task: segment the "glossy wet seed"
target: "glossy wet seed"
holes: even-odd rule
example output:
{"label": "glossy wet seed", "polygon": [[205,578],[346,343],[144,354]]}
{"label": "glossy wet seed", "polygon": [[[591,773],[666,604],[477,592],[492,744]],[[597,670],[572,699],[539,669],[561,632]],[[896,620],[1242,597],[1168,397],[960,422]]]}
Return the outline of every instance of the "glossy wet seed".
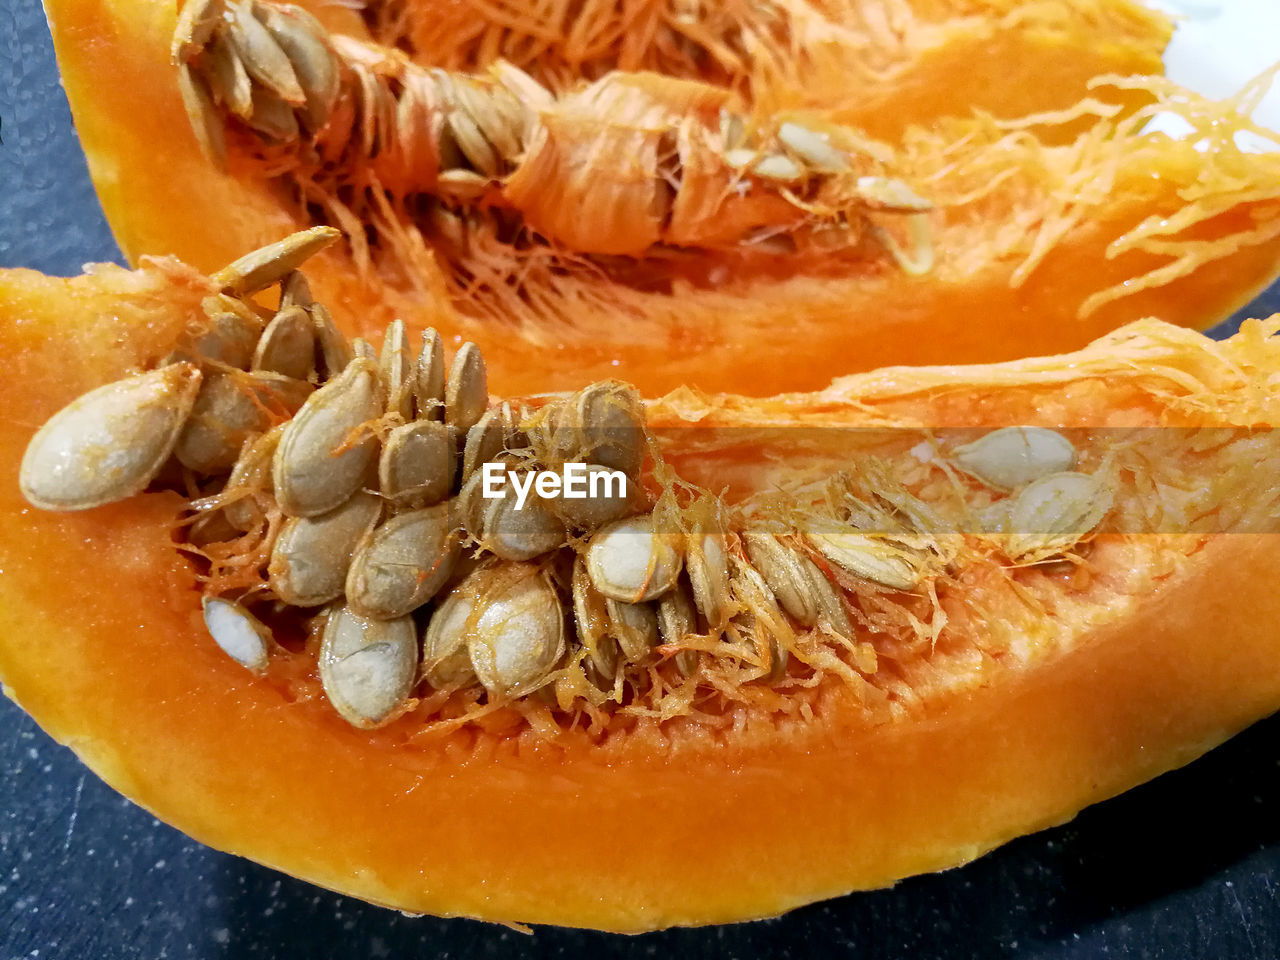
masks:
{"label": "glossy wet seed", "polygon": [[330,610],[323,629],[319,654],[319,671],[325,693],[337,712],[351,725],[364,729],[376,728],[390,720],[412,691],[416,678],[418,654],[416,629],[411,617],[381,620],[362,618],[342,603]]}
{"label": "glossy wet seed", "polygon": [[951,459],[961,469],[995,489],[1009,491],[1019,488],[1049,475],[1072,470],[1076,461],[1076,451],[1070,440],[1056,431],[1039,427],[1009,427],[993,431],[973,442],[959,447],[952,452]]}
{"label": "glossy wet seed", "polygon": [[409,614],[432,598],[446,582],[461,547],[448,503],[399,514],[379,525],[361,544],[352,560],[346,581],[346,597],[352,609],[363,616],[391,619]]}
{"label": "glossy wet seed", "polygon": [[454,439],[451,430],[443,422],[419,420],[394,428],[386,437],[380,454],[378,472],[380,493],[399,505],[429,506],[448,497],[454,483],[457,464]]}
{"label": "glossy wet seed", "polygon": [[354,551],[377,521],[382,511],[382,502],[375,496],[359,491],[334,511],[314,517],[289,518],[282,526],[273,546],[268,572],[272,590],[281,601],[297,607],[319,606],[342,595]]}
{"label": "glossy wet seed", "polygon": [[292,234],[282,240],[251,252],[213,275],[211,279],[223,292],[239,297],[254,294],[278,282],[312,256],[339,238],[342,233],[334,227],[320,226]]}
{"label": "glossy wet seed", "polygon": [[486,372],[483,357],[474,343],[465,343],[457,354],[450,369],[445,388],[445,420],[460,432],[465,432],[481,418],[488,404],[488,393]]}
{"label": "glossy wet seed", "polygon": [[34,506],[51,510],[83,510],[124,499],[142,491],[158,473],[170,455],[196,399],[203,378],[195,365],[180,362],[97,388],[64,407],[35,434],[26,451],[18,475],[22,493]]}
{"label": "glossy wet seed", "polygon": [[229,600],[213,597],[205,597],[202,601],[202,610],[204,622],[209,635],[222,650],[237,663],[254,673],[261,674],[267,670],[272,635],[270,629],[240,604]]}
{"label": "glossy wet seed", "polygon": [[651,514],[614,522],[596,533],[588,549],[586,561],[592,584],[606,597],[634,603],[655,599],[674,586],[682,566],[679,539],[674,535],[655,532]]}
{"label": "glossy wet seed", "polygon": [[253,354],[252,369],[274,372],[299,380],[305,380],[314,372],[315,342],[315,330],[307,310],[299,306],[289,306],[280,310],[264,330]]}
{"label": "glossy wet seed", "polygon": [[283,512],[290,516],[315,516],[336,508],[360,487],[369,473],[378,449],[376,440],[362,429],[381,414],[381,399],[375,369],[365,359],[357,358],[337,377],[312,394],[293,419],[287,424],[274,457],[273,474],[276,498]]}

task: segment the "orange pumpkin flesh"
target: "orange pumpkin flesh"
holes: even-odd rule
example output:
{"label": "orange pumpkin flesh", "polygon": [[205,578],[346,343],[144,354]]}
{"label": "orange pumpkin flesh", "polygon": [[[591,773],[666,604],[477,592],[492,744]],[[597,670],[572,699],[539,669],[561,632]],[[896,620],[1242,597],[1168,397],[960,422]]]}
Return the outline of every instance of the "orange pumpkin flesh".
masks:
{"label": "orange pumpkin flesh", "polygon": [[[14,367],[0,383],[0,571],[0,678],[12,697],[115,787],[193,837],[334,889],[406,910],[631,931],[770,915],[812,900],[962,863],[1017,835],[1063,821],[1078,809],[1189,760],[1280,704],[1280,598],[1259,586],[1280,574],[1280,542],[1268,533],[1134,536],[1094,543],[1087,581],[1059,591],[1053,573],[1031,574],[1053,612],[1010,609],[989,628],[1022,637],[1028,647],[987,654],[945,645],[918,665],[896,710],[867,713],[834,685],[815,700],[812,718],[773,719],[746,710],[733,727],[716,734],[679,721],[639,723],[599,741],[569,730],[548,738],[503,715],[440,737],[416,737],[412,717],[372,733],[349,728],[320,699],[287,697],[288,684],[254,679],[226,658],[203,633],[193,569],[174,549],[170,531],[180,499],[162,492],[76,515],[32,510],[16,489],[17,463],[36,426],[75,395],[163,355],[209,286],[198,274],[166,261],[131,274],[112,267],[69,281],[14,270],[0,276],[0,346]],[[1012,423],[1089,427],[1274,423],[1280,410],[1259,386],[1280,370],[1273,320],[1220,345],[1153,321],[1133,326],[1077,354],[987,367],[889,370],[842,380],[823,393],[757,400],[678,393],[649,405],[650,425],[663,432],[691,423],[730,428],[808,424],[990,427]],[[672,464],[693,469],[701,457],[681,450],[679,436],[665,441]],[[1262,460],[1251,489],[1260,504],[1276,496]],[[786,469],[805,469],[798,450]]]}
{"label": "orange pumpkin flesh", "polygon": [[[947,120],[969,107],[922,65],[931,92],[932,129],[903,131],[896,171],[937,198],[943,209],[934,215],[935,270],[923,277],[911,277],[884,260],[812,265],[802,271],[785,259],[754,261],[716,284],[675,282],[658,261],[659,291],[590,274],[531,273],[527,297],[466,293],[426,248],[387,246],[372,262],[344,249],[328,253],[310,270],[318,294],[350,329],[376,332],[394,317],[483,347],[495,391],[506,394],[569,389],[603,377],[620,376],[653,395],[681,386],[767,395],[810,387],[847,372],[895,363],[981,362],[1073,349],[1133,318],[1153,314],[1180,325],[1207,328],[1241,305],[1280,270],[1280,160],[1239,154],[1215,110],[1193,98],[1179,106],[1216,146],[1208,151],[1136,133],[1137,122],[1107,120],[1070,146],[1048,146],[1054,131],[1076,130],[1082,117],[1032,124],[1046,139],[977,120]],[[198,151],[182,109],[168,52],[175,16],[171,5],[147,0],[49,0],[48,8],[67,93],[106,213],[125,255],[174,254],[202,269],[215,269],[242,252],[310,223],[285,189],[233,161],[230,174],[217,172]],[[1012,101],[1011,108],[1058,107],[1069,98],[1054,83],[1015,85],[1017,98],[1046,89],[1044,102]],[[363,27],[351,14],[329,5],[319,10],[333,28],[359,33]],[[888,84],[876,115],[894,116],[910,85]],[[1063,27],[1053,42],[1077,50],[1105,49]],[[498,259],[496,286],[530,264]],[[1164,222],[1178,229],[1174,252],[1150,231]],[[1037,63],[1034,41],[1028,41],[1024,64]],[[938,57],[955,51],[939,38]]]}

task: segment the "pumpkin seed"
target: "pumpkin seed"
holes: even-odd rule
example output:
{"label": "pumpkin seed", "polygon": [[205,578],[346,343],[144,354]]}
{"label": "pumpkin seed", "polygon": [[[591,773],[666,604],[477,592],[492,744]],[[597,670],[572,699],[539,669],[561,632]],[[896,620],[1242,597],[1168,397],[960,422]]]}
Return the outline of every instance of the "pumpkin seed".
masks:
{"label": "pumpkin seed", "polygon": [[495,462],[506,447],[507,439],[507,428],[503,408],[493,408],[485,412],[480,419],[467,431],[463,454],[462,477],[465,482],[487,462]]}
{"label": "pumpkin seed", "polygon": [[218,170],[225,169],[226,161],[226,146],[222,120],[218,115],[211,96],[203,80],[184,62],[178,65],[178,85],[185,112],[201,152]]}
{"label": "pumpkin seed", "polygon": [[812,627],[817,623],[818,609],[810,588],[815,575],[822,576],[810,560],[784,545],[772,534],[760,531],[748,531],[742,535],[748,558],[758,571],[783,609],[803,626]]}
{"label": "pumpkin seed", "polygon": [[856,186],[859,195],[871,208],[899,212],[925,212],[934,208],[932,202],[922,197],[900,180],[878,176],[863,176],[858,178]]}
{"label": "pumpkin seed", "polygon": [[249,119],[253,110],[253,84],[243,62],[224,35],[218,35],[212,39],[203,61],[205,72],[215,100],[223,102],[232,113],[242,119]]}
{"label": "pumpkin seed", "polygon": [[471,598],[467,594],[455,591],[450,593],[431,615],[423,634],[423,675],[433,688],[439,688],[452,684],[462,685],[475,681],[475,674],[467,648],[468,624],[472,610]]}
{"label": "pumpkin seed", "polygon": [[201,602],[204,622],[209,635],[224,652],[242,666],[256,674],[263,674],[267,670],[272,633],[269,628],[254,616],[242,605],[233,601],[212,597],[204,597]]}
{"label": "pumpkin seed", "polygon": [[808,569],[810,578],[810,589],[817,612],[817,624],[841,636],[848,638],[853,637],[853,627],[840,594],[822,571],[810,560]]}
{"label": "pumpkin seed", "polygon": [[226,37],[251,77],[277,97],[293,106],[305,105],[306,98],[288,57],[267,28],[254,15],[250,4],[232,3],[228,8]]}
{"label": "pumpkin seed", "polygon": [[410,695],[416,679],[417,635],[413,620],[408,617],[385,620],[365,619],[341,603],[330,610],[323,629],[319,655],[319,672],[326,695],[339,714],[349,723],[361,729],[371,729],[386,723]]}
{"label": "pumpkin seed", "polygon": [[333,227],[319,226],[295,233],[279,241],[253,251],[214,274],[211,278],[215,285],[224,292],[239,297],[251,295],[271,286],[296,269],[309,258],[338,239],[342,233]]}
{"label": "pumpkin seed", "polygon": [[339,375],[347,367],[355,356],[355,352],[350,342],[341,334],[327,309],[321,304],[315,303],[309,309],[314,328],[314,333],[323,365],[325,379]]}
{"label": "pumpkin seed", "polygon": [[300,380],[307,380],[314,370],[314,360],[316,347],[314,326],[308,311],[297,305],[285,307],[279,311],[263,332],[254,352],[252,363],[252,369],[275,372]]}
{"label": "pumpkin seed", "polygon": [[384,496],[400,505],[429,506],[446,498],[453,487],[457,463],[454,439],[450,428],[438,421],[419,420],[396,427],[386,436],[379,461],[379,489]]}
{"label": "pumpkin seed", "polygon": [[[563,545],[566,539],[564,524],[554,513],[548,503],[531,490],[522,507],[517,508],[517,495],[514,482],[508,482],[503,489],[503,496],[495,498],[482,498],[477,510],[474,499],[470,499],[464,521],[468,522],[467,530],[483,547],[503,559],[514,561],[530,560]],[[518,471],[517,476],[532,484],[531,471]],[[476,474],[474,479],[483,482],[482,475]]]}
{"label": "pumpkin seed", "polygon": [[309,13],[297,7],[279,7],[262,4],[256,7],[273,39],[287,57],[306,101],[304,116],[308,130],[317,131],[323,126],[334,106],[340,91],[340,78],[335,58],[323,39],[324,31]]}
{"label": "pumpkin seed", "polygon": [[213,509],[203,513],[187,527],[187,542],[197,547],[205,547],[211,544],[228,542],[239,537],[243,532],[229,521],[224,509]]}
{"label": "pumpkin seed", "polygon": [[1072,547],[1099,524],[1111,508],[1112,495],[1095,476],[1077,472],[1062,472],[1042,478],[1023,488],[1014,500],[1010,513],[1006,552],[1013,559],[1030,562],[1060,553]]}
{"label": "pumpkin seed", "polygon": [[1056,431],[1040,427],[1006,427],[988,433],[974,442],[955,448],[951,458],[960,469],[998,490],[1009,491],[1024,486],[1050,474],[1069,471],[1075,466],[1076,452],[1070,440]]}
{"label": "pumpkin seed", "polygon": [[25,452],[19,472],[20,490],[31,504],[46,510],[83,510],[127,498],[142,491],[158,473],[169,456],[193,406],[202,380],[200,370],[193,364],[180,362],[102,386],[80,397],[59,411],[35,434]]}
{"label": "pumpkin seed", "polygon": [[731,599],[727,553],[723,536],[718,534],[696,533],[688,536],[686,562],[694,603],[712,630],[720,630],[729,618]]}
{"label": "pumpkin seed", "polygon": [[832,146],[825,136],[804,126],[790,122],[783,122],[779,128],[778,133],[779,140],[811,168],[822,172],[839,173],[849,170],[851,165],[848,156]]}
{"label": "pumpkin seed", "polygon": [[289,143],[298,139],[299,127],[292,107],[280,98],[271,90],[262,86],[254,86],[251,95],[251,112],[245,121],[252,129],[270,139],[280,143]]}
{"label": "pumpkin seed", "polygon": [[894,590],[912,590],[918,585],[923,575],[922,558],[911,550],[895,545],[884,538],[854,532],[806,533],[807,541],[827,559],[854,575]]}
{"label": "pumpkin seed", "polygon": [[[683,581],[657,601],[656,616],[660,636],[663,644],[676,645],[683,643],[686,637],[697,632],[697,619],[695,606],[689,589]],[[674,657],[678,670],[687,677],[696,670],[699,652],[692,650],[681,650]]]}
{"label": "pumpkin seed", "polygon": [[654,600],[673,587],[682,567],[680,546],[676,536],[655,532],[651,514],[615,521],[594,535],[587,552],[587,567],[593,586],[607,597],[632,603]]}
{"label": "pumpkin seed", "polygon": [[443,345],[439,333],[433,328],[428,328],[423,334],[416,370],[415,389],[416,413],[419,418],[435,420],[444,419],[445,374]]}
{"label": "pumpkin seed", "polygon": [[194,343],[194,349],[202,358],[239,369],[247,369],[252,361],[256,345],[263,329],[261,324],[252,324],[236,313],[223,312],[215,315],[210,319],[207,329],[197,337]]}
{"label": "pumpkin seed", "polygon": [[481,568],[457,589],[480,609],[469,614],[467,647],[476,676],[490,694],[509,697],[519,696],[543,680],[565,652],[564,614],[558,594],[545,573],[521,566],[515,567]]}
{"label": "pumpkin seed", "polygon": [[440,173],[437,179],[437,191],[442,197],[449,198],[459,202],[474,201],[483,196],[490,188],[492,181],[483,175],[464,169],[448,169]]}
{"label": "pumpkin seed", "polygon": [[616,641],[627,661],[634,664],[645,660],[659,640],[659,627],[655,609],[648,603],[629,603],[606,597],[605,606],[609,623],[609,633]]}
{"label": "pumpkin seed", "polygon": [[625,496],[609,495],[615,492],[618,484],[605,475],[615,473],[611,469],[600,464],[586,463],[585,468],[585,480],[587,496],[580,498],[561,497],[552,502],[552,508],[567,526],[579,532],[590,532],[633,513],[641,502],[637,483],[625,483]]}
{"label": "pumpkin seed", "polygon": [[447,379],[445,395],[445,420],[462,434],[480,419],[488,404],[487,378],[483,357],[474,343],[467,342],[456,354]]}
{"label": "pumpkin seed", "polygon": [[770,153],[762,156],[752,165],[752,172],[761,177],[773,180],[787,182],[793,182],[803,179],[805,172],[798,164],[785,154]]}
{"label": "pumpkin seed", "polygon": [[310,310],[315,304],[309,284],[304,274],[296,270],[284,276],[281,282],[281,297],[279,306],[281,310],[291,306],[297,306]]}
{"label": "pumpkin seed", "polygon": [[272,590],[282,602],[298,607],[318,606],[335,599],[342,594],[354,551],[378,520],[382,509],[381,500],[370,494],[358,492],[336,509],[316,517],[290,518],[283,524],[273,546],[268,572]]}
{"label": "pumpkin seed", "polygon": [[501,168],[499,158],[492,146],[485,138],[475,120],[464,111],[459,109],[452,109],[447,116],[447,122],[456,142],[471,165],[477,172],[487,178],[495,178],[499,173]]}
{"label": "pumpkin seed", "polygon": [[739,560],[736,564],[732,580],[735,596],[739,597],[739,604],[742,609],[732,620],[752,636],[767,630],[766,642],[768,651],[767,671],[761,679],[772,681],[779,679],[785,674],[789,658],[789,652],[769,625],[770,620],[781,619],[783,615],[781,607],[762,574],[747,562]]}
{"label": "pumpkin seed", "polygon": [[223,510],[229,522],[242,532],[252,530],[265,519],[255,494],[272,494],[272,461],[285,427],[282,423],[249,442],[244,448],[232,469],[225,488],[224,495],[240,492],[244,494],[242,498],[229,500]]}
{"label": "pumpkin seed", "polygon": [[176,23],[171,48],[171,57],[174,63],[184,64],[195,54],[199,53],[212,37],[222,19],[225,8],[223,0],[188,0],[182,7]]}
{"label": "pumpkin seed", "polygon": [[377,453],[377,441],[371,436],[356,438],[360,428],[380,415],[382,407],[375,370],[367,360],[358,357],[351,362],[341,375],[314,392],[285,428],[274,457],[273,474],[276,497],[282,511],[288,516],[317,516],[336,508],[355,492],[363,482]]}
{"label": "pumpkin seed", "polygon": [[407,335],[403,321],[396,319],[386,328],[380,359],[381,372],[387,396],[387,412],[407,422],[413,419],[413,369],[407,342]]}
{"label": "pumpkin seed", "polygon": [[231,469],[236,462],[245,443],[251,436],[261,433],[268,425],[267,412],[256,399],[249,379],[243,375],[227,374],[214,374],[205,377],[195,402],[172,452],[184,466],[199,473],[212,474]]}
{"label": "pumpkin seed", "polygon": [[408,614],[430,600],[445,583],[461,550],[448,503],[407,512],[394,517],[375,528],[356,551],[346,581],[347,601],[359,615],[390,620]]}
{"label": "pumpkin seed", "polygon": [[582,556],[576,556],[571,579],[572,600],[577,640],[586,650],[590,661],[603,681],[611,683],[615,676],[618,663],[618,643],[609,633],[609,616],[604,597],[592,585]]}

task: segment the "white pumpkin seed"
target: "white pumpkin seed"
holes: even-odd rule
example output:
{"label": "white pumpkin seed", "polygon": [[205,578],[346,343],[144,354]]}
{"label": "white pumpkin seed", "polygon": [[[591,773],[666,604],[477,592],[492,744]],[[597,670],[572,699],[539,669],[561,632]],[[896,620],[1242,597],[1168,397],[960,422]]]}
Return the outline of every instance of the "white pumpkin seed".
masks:
{"label": "white pumpkin seed", "polygon": [[729,618],[731,599],[728,560],[724,537],[718,534],[695,533],[688,536],[686,562],[694,603],[712,630],[721,630]]}
{"label": "white pumpkin seed", "polygon": [[803,626],[812,627],[817,623],[818,611],[812,589],[813,575],[822,576],[811,561],[783,544],[772,534],[762,531],[748,531],[743,534],[743,541],[749,559],[761,575],[782,608]]}
{"label": "white pumpkin seed", "polygon": [[512,697],[520,695],[544,679],[565,652],[564,614],[558,594],[545,573],[532,568],[522,569],[509,567],[482,568],[460,586],[458,590],[477,599],[478,614],[470,616],[467,645],[473,668],[482,685],[493,695]]}
{"label": "white pumpkin seed", "polygon": [[445,397],[445,420],[461,433],[465,432],[481,418],[488,404],[487,378],[483,357],[475,344],[468,342],[456,354],[447,379]]}
{"label": "white pumpkin seed", "polygon": [[306,309],[295,305],[282,308],[264,330],[253,354],[252,366],[254,370],[275,372],[299,380],[307,380],[314,370],[314,363],[316,343],[313,322]]}
{"label": "white pumpkin seed", "polygon": [[854,575],[894,590],[910,590],[916,588],[923,576],[922,558],[912,551],[878,537],[854,532],[812,532],[805,535],[808,542],[827,559]]}
{"label": "white pumpkin seed", "polygon": [[402,513],[381,524],[362,543],[352,560],[345,587],[348,603],[359,615],[383,619],[393,619],[410,613],[430,600],[448,579],[460,550],[455,523],[451,517],[448,503]]}
{"label": "white pumpkin seed", "polygon": [[655,532],[651,514],[615,521],[595,534],[587,551],[587,567],[593,586],[607,597],[632,603],[654,600],[673,587],[682,567],[680,538],[675,535]]}
{"label": "white pumpkin seed", "polygon": [[659,639],[659,627],[655,609],[648,603],[629,603],[606,597],[605,606],[609,623],[609,633],[617,642],[628,662],[637,663],[646,660]]}
{"label": "white pumpkin seed", "polygon": [[253,251],[214,274],[211,278],[217,287],[224,292],[239,297],[254,294],[271,286],[296,269],[306,260],[339,238],[342,232],[333,227],[319,226],[295,233],[279,241]]}
{"label": "white pumpkin seed", "polygon": [[[695,606],[689,589],[683,581],[657,601],[656,613],[660,637],[663,644],[676,645],[683,643],[686,637],[697,632],[697,618]],[[674,655],[677,667],[683,675],[688,676],[696,670],[699,652],[692,650],[683,650]]]}
{"label": "white pumpkin seed", "polygon": [[403,321],[396,319],[385,330],[380,360],[381,373],[387,397],[387,412],[407,422],[413,419],[413,365],[407,343],[407,335]]}
{"label": "white pumpkin seed", "polygon": [[199,369],[193,364],[180,362],[102,386],[76,399],[52,417],[35,435],[25,451],[19,473],[20,491],[32,505],[49,510],[83,510],[127,498],[144,490],[168,459],[196,399],[202,379]]}
{"label": "white pumpkin seed", "polygon": [[825,136],[808,128],[792,122],[785,122],[779,126],[778,139],[811,168],[822,172],[837,173],[849,170],[851,166],[848,155],[834,148]]}
{"label": "white pumpkin seed", "polygon": [[1112,506],[1112,495],[1095,476],[1077,472],[1063,472],[1042,478],[1023,488],[1016,497],[1010,510],[1006,551],[1012,559],[1029,562],[1061,553],[1069,549],[1096,528]]}
{"label": "white pumpkin seed", "polygon": [[457,464],[455,443],[451,428],[438,421],[418,420],[392,429],[384,442],[379,461],[379,485],[381,494],[399,505],[428,506],[445,499],[453,487]]}
{"label": "white pumpkin seed", "polygon": [[274,457],[273,472],[275,492],[281,510],[288,516],[316,516],[334,509],[351,496],[363,483],[379,449],[375,437],[357,435],[362,426],[380,416],[382,405],[376,370],[367,360],[357,356],[339,376],[314,392],[285,428]]}
{"label": "white pumpkin seed", "polygon": [[272,638],[271,630],[240,604],[233,601],[206,596],[202,601],[202,612],[207,631],[215,642],[225,653],[242,666],[256,674],[263,674],[268,667],[269,649]]}
{"label": "white pumpkin seed", "polygon": [[1040,427],[1007,427],[990,432],[973,442],[954,449],[951,458],[960,469],[995,489],[1011,491],[1054,473],[1069,471],[1076,465],[1076,451],[1070,440],[1056,431]]}
{"label": "white pumpkin seed", "polygon": [[314,517],[290,518],[282,526],[273,546],[268,572],[272,590],[282,602],[298,607],[318,606],[335,599],[342,594],[354,551],[378,520],[382,510],[381,500],[370,494],[358,492],[343,504],[328,513]]}
{"label": "white pumpkin seed", "polygon": [[323,373],[326,379],[339,375],[350,363],[355,356],[355,352],[351,344],[338,329],[329,312],[322,304],[315,303],[308,310],[314,326],[314,333],[324,368]]}
{"label": "white pumpkin seed", "polygon": [[412,619],[408,617],[386,620],[365,619],[340,603],[331,609],[323,629],[319,657],[319,672],[326,695],[339,714],[349,723],[361,729],[372,729],[388,721],[411,693],[416,679],[417,653],[417,633]]}
{"label": "white pumpkin seed", "polygon": [[445,374],[443,345],[439,333],[433,328],[428,328],[423,334],[416,370],[415,389],[416,413],[419,418],[434,420],[439,420],[444,418]]}

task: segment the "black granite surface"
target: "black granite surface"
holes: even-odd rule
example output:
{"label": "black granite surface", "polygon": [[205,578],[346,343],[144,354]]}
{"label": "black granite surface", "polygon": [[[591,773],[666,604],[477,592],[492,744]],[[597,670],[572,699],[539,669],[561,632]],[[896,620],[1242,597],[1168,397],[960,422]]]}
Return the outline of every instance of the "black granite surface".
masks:
{"label": "black granite surface", "polygon": [[[411,918],[328,893],[248,862],[199,846],[113,793],[7,700],[0,702],[0,958],[175,958],[628,957],[727,957],[1001,958],[1071,960],[1090,958],[1275,960],[1280,950],[1280,716],[1259,724],[1190,766],[1085,812],[1069,825],[1015,842],[962,869],[903,882],[891,890],[852,896],[799,910],[778,920],[701,930],[682,930],[629,938],[545,928],[530,936],[470,921]],[[0,266],[24,266],[62,274],[75,273],[83,261],[119,258],[94,198],[56,74],[48,33],[35,0],[4,0],[0,20]],[[1256,315],[1280,309],[1280,290],[1247,312]]]}

